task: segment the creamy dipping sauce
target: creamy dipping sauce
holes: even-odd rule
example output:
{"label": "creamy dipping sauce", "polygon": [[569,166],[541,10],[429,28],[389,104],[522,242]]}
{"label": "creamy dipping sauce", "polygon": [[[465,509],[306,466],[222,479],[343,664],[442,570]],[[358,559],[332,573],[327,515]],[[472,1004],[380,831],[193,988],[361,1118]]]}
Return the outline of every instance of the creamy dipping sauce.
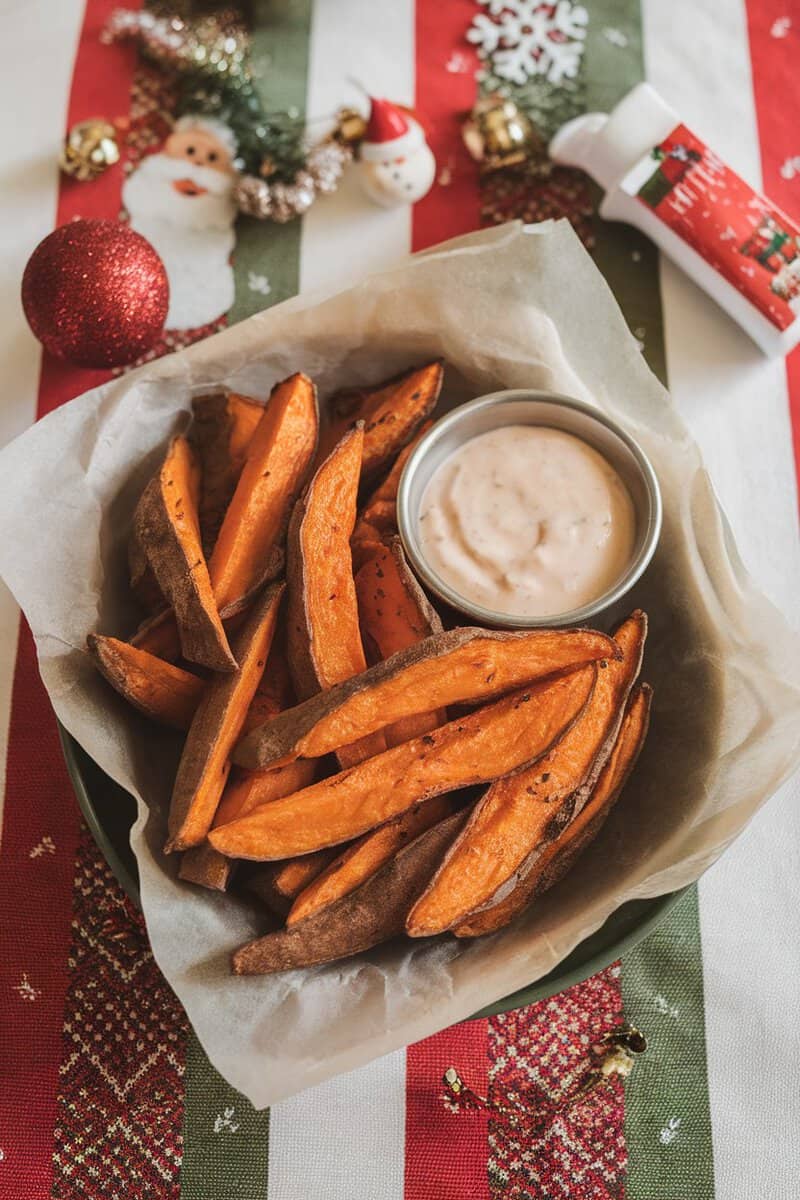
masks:
{"label": "creamy dipping sauce", "polygon": [[632,500],[620,477],[599,452],[578,437],[549,427],[513,425],[491,430],[464,443],[436,469],[423,493],[419,519],[420,548],[430,566],[453,590],[474,603],[505,614],[532,617],[552,616],[576,609],[600,596],[620,578],[630,561],[635,542],[636,520]]}

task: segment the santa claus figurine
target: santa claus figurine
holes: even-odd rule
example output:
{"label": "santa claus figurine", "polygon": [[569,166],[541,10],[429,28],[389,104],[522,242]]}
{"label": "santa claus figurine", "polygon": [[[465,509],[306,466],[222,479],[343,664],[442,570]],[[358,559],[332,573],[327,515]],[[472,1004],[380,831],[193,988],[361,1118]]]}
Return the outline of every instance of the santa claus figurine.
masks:
{"label": "santa claus figurine", "polygon": [[387,100],[370,97],[371,111],[364,139],[361,143],[357,168],[363,189],[371,201],[388,208],[416,202],[428,192],[434,181],[436,163],[420,125],[408,112]]}
{"label": "santa claus figurine", "polygon": [[193,330],[210,325],[229,310],[234,301],[234,278],[231,264],[237,208],[234,198],[236,139],[230,128],[215,118],[190,114],[180,117],[160,151],[146,156],[124,183],[122,195],[133,228],[151,243],[164,263],[169,283],[169,310],[166,323],[167,330]]}

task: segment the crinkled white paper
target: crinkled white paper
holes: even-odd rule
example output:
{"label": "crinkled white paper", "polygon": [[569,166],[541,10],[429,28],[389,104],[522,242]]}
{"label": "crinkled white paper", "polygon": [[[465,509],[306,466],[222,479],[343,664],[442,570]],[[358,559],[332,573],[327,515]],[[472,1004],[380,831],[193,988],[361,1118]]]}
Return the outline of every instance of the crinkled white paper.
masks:
{"label": "crinkled white paper", "polygon": [[[261,1107],[451,1024],[546,973],[626,899],[651,896],[687,885],[711,864],[800,759],[800,667],[797,639],[743,571],[696,449],[664,390],[649,372],[603,280],[567,224],[559,221],[523,230],[518,224],[460,239],[330,298],[304,297],[271,309],[190,349],[157,361],[72,401],[29,430],[0,455],[0,572],[21,604],[35,635],[43,678],[59,719],[106,772],[137,796],[140,814],[131,836],[140,871],[142,902],[156,960],[181,1000],[210,1059],[228,1081]],[[511,929],[487,939],[462,944],[450,939],[388,945],[349,962],[261,979],[232,978],[227,967],[231,950],[260,930],[259,912],[239,899],[204,892],[176,881],[176,861],[160,854],[179,741],[136,715],[97,676],[83,649],[89,631],[128,634],[138,617],[127,591],[126,545],[133,508],[172,430],[185,421],[191,395],[218,385],[264,397],[275,381],[300,368],[316,379],[323,401],[337,386],[372,382],[437,355],[446,359],[446,405],[504,387],[546,387],[595,403],[622,422],[648,453],[659,475],[665,502],[664,532],[656,559],[630,601],[648,609],[652,623],[643,672],[656,688],[651,734],[636,774],[602,834],[573,873]]]}

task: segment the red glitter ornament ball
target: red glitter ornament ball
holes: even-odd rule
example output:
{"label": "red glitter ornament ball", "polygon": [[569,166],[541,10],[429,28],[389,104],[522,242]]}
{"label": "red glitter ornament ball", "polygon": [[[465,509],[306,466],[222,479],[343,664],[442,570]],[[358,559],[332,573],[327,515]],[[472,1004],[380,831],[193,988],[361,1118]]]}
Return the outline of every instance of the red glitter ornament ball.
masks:
{"label": "red glitter ornament ball", "polygon": [[168,279],[161,259],[147,240],[124,223],[102,219],[80,219],[61,226],[42,241],[30,257],[22,279],[22,304],[32,331],[50,353],[76,365],[99,368],[129,364],[154,345],[163,330],[169,299]]}

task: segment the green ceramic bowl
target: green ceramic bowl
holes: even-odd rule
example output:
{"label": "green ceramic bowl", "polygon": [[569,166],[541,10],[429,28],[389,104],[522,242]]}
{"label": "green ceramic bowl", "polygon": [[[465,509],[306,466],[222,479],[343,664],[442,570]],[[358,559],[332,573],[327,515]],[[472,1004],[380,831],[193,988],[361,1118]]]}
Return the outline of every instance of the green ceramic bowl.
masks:
{"label": "green ceramic bowl", "polygon": [[[640,941],[660,922],[682,895],[682,891],[651,899],[632,901],[623,905],[612,914],[600,929],[579,944],[553,971],[528,986],[481,1010],[476,1016],[487,1016],[508,1011],[547,998],[588,977],[615,961]],[[139,904],[137,867],[129,843],[129,833],[136,814],[134,799],[106,775],[65,730],[60,729],[62,748],[79,806],[101,851],[120,884],[133,902]]]}

